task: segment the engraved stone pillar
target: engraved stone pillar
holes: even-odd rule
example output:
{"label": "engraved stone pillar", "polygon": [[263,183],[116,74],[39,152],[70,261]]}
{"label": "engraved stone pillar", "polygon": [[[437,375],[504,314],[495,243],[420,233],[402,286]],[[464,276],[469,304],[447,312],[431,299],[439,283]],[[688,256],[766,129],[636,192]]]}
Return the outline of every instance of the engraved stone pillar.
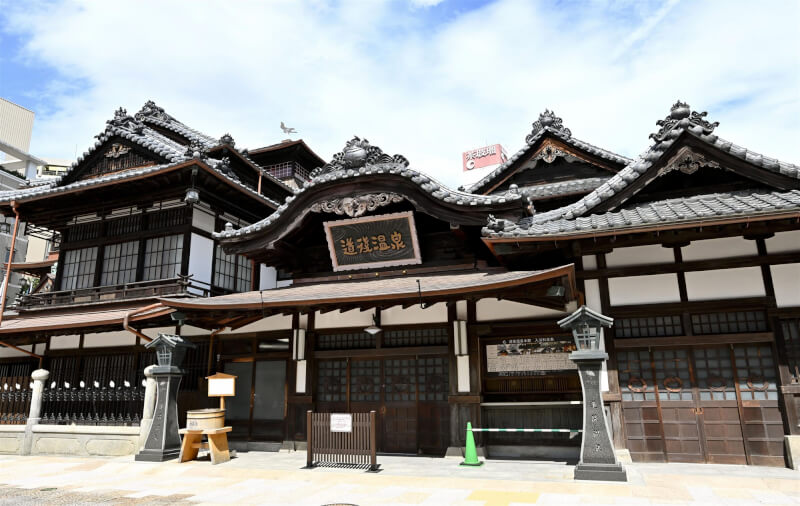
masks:
{"label": "engraved stone pillar", "polygon": [[41,418],[41,411],[44,386],[45,381],[49,378],[49,371],[42,369],[38,369],[32,372],[33,388],[32,387],[29,415],[27,420],[21,454],[26,455],[30,455],[32,448],[33,437],[32,434],[32,427],[40,422]]}
{"label": "engraved stone pillar", "polygon": [[140,428],[140,432],[139,449],[141,450],[144,446],[148,434],[152,425],[155,407],[156,397],[156,381],[153,374],[153,369],[157,366],[151,365],[144,369],[144,374],[146,378],[144,404]]}
{"label": "engraved stone pillar", "polygon": [[143,448],[134,458],[138,461],[152,461],[159,462],[179,457],[181,442],[178,423],[177,396],[180,383],[183,372],[180,368],[187,350],[196,346],[176,335],[159,334],[157,338],[146,344],[146,348],[156,348],[157,353],[158,365],[153,367],[152,374],[156,384],[156,397],[154,415]]}
{"label": "engraved stone pillar", "polygon": [[575,480],[590,480],[627,481],[626,471],[618,460],[613,446],[605,414],[600,387],[600,378],[603,362],[609,358],[604,351],[592,350],[590,351],[576,351],[570,354],[570,359],[577,364],[581,381],[583,393],[583,433],[581,447],[580,461],[575,469],[574,476]]}

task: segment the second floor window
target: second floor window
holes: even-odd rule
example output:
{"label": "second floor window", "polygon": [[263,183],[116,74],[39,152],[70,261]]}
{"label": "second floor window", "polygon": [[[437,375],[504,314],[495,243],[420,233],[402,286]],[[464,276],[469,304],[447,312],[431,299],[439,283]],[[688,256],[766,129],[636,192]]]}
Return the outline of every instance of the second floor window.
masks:
{"label": "second floor window", "polygon": [[240,292],[249,291],[252,277],[252,268],[249,260],[242,256],[226,254],[221,246],[217,245],[215,253],[214,278],[214,285],[221,288]]}
{"label": "second floor window", "polygon": [[61,286],[61,290],[70,290],[90,287],[94,285],[95,270],[98,248],[96,247],[86,248],[64,251],[64,261],[63,274]]}
{"label": "second floor window", "polygon": [[139,241],[131,241],[129,242],[113,244],[105,246],[103,260],[101,285],[111,285],[129,283],[136,281],[136,275],[139,245]]}
{"label": "second floor window", "polygon": [[180,273],[183,248],[183,235],[178,234],[147,239],[145,247],[144,270],[143,277],[143,281],[174,278]]}

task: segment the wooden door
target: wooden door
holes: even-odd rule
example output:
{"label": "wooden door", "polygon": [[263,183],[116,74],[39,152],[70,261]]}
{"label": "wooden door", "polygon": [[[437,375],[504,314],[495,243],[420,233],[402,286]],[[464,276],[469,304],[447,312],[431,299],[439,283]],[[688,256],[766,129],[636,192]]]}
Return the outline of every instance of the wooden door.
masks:
{"label": "wooden door", "polygon": [[323,360],[317,361],[316,382],[316,411],[323,412],[347,412],[348,408],[347,403],[348,388],[347,377],[347,361],[343,359],[339,360]]}
{"label": "wooden door", "polygon": [[442,454],[446,451],[449,440],[450,418],[450,409],[448,401],[449,388],[448,383],[448,356],[435,356],[417,358],[418,423],[417,436],[420,451],[427,454]]}
{"label": "wooden door", "polygon": [[655,384],[655,379],[650,352],[646,350],[618,351],[617,356],[620,386],[622,399],[623,419],[628,448],[634,461],[639,462],[666,462],[666,453],[664,443],[664,436]]}
{"label": "wooden door", "polygon": [[743,433],[739,415],[739,402],[737,396],[736,381],[731,356],[730,346],[707,347],[693,349],[694,366],[698,395],[698,410],[700,411],[706,448],[707,461],[711,463],[747,464]]}
{"label": "wooden door", "polygon": [[225,416],[226,424],[232,426],[232,431],[229,435],[229,439],[248,440],[250,436],[252,403],[253,361],[247,361],[236,361],[224,362],[223,369],[225,373],[237,376],[235,396],[226,398],[225,404],[226,410]]}
{"label": "wooden door", "polygon": [[414,358],[384,359],[384,405],[381,411],[383,424],[383,440],[382,451],[389,453],[418,453],[417,432],[418,417],[417,419],[416,362]]}
{"label": "wooden door", "polygon": [[746,449],[751,464],[768,466],[785,467],[785,462],[783,424],[779,407],[774,357],[772,347],[768,344],[737,346],[733,349],[737,379],[737,386],[740,402],[740,414]]}
{"label": "wooden door", "polygon": [[255,374],[253,380],[253,392],[251,434],[251,440],[258,441],[281,441],[285,438],[286,396],[287,390],[286,367],[286,360],[261,360],[254,362]]}
{"label": "wooden door", "polygon": [[377,427],[377,441],[378,449],[382,449],[383,441],[383,436],[380,428],[382,423],[381,408],[382,363],[378,358],[369,360],[351,360],[349,367],[349,407],[347,411],[355,413],[374,411],[378,412]]}
{"label": "wooden door", "polygon": [[656,349],[652,353],[655,377],[655,386],[660,406],[666,456],[668,462],[691,462],[700,463],[705,462],[705,457],[700,426],[694,398],[694,385],[690,363],[690,349]]}

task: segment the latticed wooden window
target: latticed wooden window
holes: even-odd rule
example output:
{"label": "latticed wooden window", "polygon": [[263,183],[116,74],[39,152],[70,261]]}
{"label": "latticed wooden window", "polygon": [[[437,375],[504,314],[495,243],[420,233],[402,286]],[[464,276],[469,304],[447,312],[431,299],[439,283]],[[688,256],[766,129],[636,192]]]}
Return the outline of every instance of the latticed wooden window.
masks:
{"label": "latticed wooden window", "polygon": [[147,239],[145,247],[144,273],[143,280],[154,280],[174,278],[180,273],[182,258],[184,236],[180,234]]}
{"label": "latticed wooden window", "polygon": [[98,247],[91,247],[89,248],[75,249],[64,252],[64,263],[61,286],[61,290],[70,290],[90,287],[94,284]]}
{"label": "latticed wooden window", "polygon": [[637,318],[616,318],[614,324],[615,338],[653,337],[678,336],[684,334],[680,315],[666,315],[664,316],[657,316]]}
{"label": "latticed wooden window", "polygon": [[698,348],[693,350],[695,366],[695,374],[698,385],[700,400],[708,401],[713,400],[736,400],[735,380],[729,348],[724,347],[717,348]]}
{"label": "latticed wooden window", "polygon": [[380,367],[380,361],[376,360],[357,360],[350,363],[350,398],[351,402],[376,402],[380,400],[380,390],[381,386],[380,381],[381,376]]}
{"label": "latticed wooden window", "polygon": [[800,318],[781,320],[782,333],[784,340],[789,371],[794,378],[796,382],[800,382]]}
{"label": "latticed wooden window", "polygon": [[666,401],[693,400],[692,388],[693,386],[690,371],[689,358],[689,350],[685,349],[669,350],[662,350],[658,349],[653,351],[653,356],[655,368],[656,383],[659,399]]}
{"label": "latticed wooden window", "polygon": [[93,221],[95,222],[84,223],[71,226],[67,229],[67,240],[70,242],[83,241],[100,237],[102,228],[102,222],[98,221]]}
{"label": "latticed wooden window", "polygon": [[325,402],[345,402],[347,390],[347,364],[345,360],[325,360],[318,362],[317,387],[317,392],[319,400]]}
{"label": "latticed wooden window", "polygon": [[141,215],[137,214],[107,221],[106,228],[106,236],[109,237],[125,235],[133,233],[141,230]]}
{"label": "latticed wooden window", "polygon": [[420,346],[448,345],[449,333],[447,328],[430,328],[427,329],[385,330],[383,337],[383,346],[387,347]]}
{"label": "latticed wooden window", "polygon": [[718,334],[731,333],[762,332],[768,330],[767,318],[765,312],[761,311],[736,311],[734,312],[728,312],[695,314],[691,315],[692,327],[694,334]]}
{"label": "latticed wooden window", "polygon": [[376,345],[376,337],[365,332],[356,332],[354,333],[321,334],[317,335],[316,346],[318,350],[341,349],[355,349],[374,348]]}
{"label": "latticed wooden window", "polygon": [[762,345],[738,346],[734,348],[734,355],[740,393],[742,400],[778,400],[775,366],[771,345],[766,344]]}
{"label": "latticed wooden window", "polygon": [[250,290],[252,275],[252,267],[250,261],[244,256],[226,254],[220,245],[216,245],[214,273],[214,285],[228,290],[241,292]]}
{"label": "latticed wooden window", "polygon": [[389,359],[384,362],[385,372],[385,391],[386,401],[416,401],[416,371],[414,359]]}
{"label": "latticed wooden window", "polygon": [[104,251],[102,273],[101,285],[110,285],[128,283],[136,281],[136,275],[139,245],[139,241],[132,241],[128,242],[113,244],[105,246]]}
{"label": "latticed wooden window", "polygon": [[653,384],[653,372],[651,364],[650,353],[644,349],[640,351],[626,351],[618,352],[617,356],[621,394],[623,401],[648,401],[656,399],[655,392],[655,388]]}
{"label": "latticed wooden window", "polygon": [[419,401],[447,401],[449,387],[448,386],[448,361],[446,357],[429,357],[417,359],[417,364],[418,380],[417,385]]}

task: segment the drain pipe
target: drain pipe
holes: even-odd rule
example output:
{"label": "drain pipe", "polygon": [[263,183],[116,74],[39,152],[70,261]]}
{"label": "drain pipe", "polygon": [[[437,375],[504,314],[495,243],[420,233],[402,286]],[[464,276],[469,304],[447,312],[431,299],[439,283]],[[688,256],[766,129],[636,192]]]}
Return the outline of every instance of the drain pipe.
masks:
{"label": "drain pipe", "polygon": [[0,346],[4,346],[15,350],[35,358],[38,358],[39,362],[39,368],[43,367],[42,366],[43,360],[43,356],[24,349],[0,340]]}
{"label": "drain pipe", "polygon": [[1,326],[6,305],[8,284],[10,277],[10,268],[13,260],[15,248],[15,244],[19,226],[19,213],[16,201],[12,201],[11,206],[15,214],[15,221],[10,248],[8,261],[5,274],[2,290],[3,297],[0,303],[0,326]]}
{"label": "drain pipe", "polygon": [[123,321],[123,325],[124,329],[143,339],[147,342],[154,340],[141,332],[131,327],[129,323],[131,318],[140,313],[152,310],[161,307],[165,307],[161,303],[156,303],[141,308],[135,309],[126,313]]}
{"label": "drain pipe", "polygon": [[211,332],[209,339],[209,348],[207,368],[207,375],[210,375],[213,359],[213,353],[214,337],[221,332],[227,327],[223,326]]}

